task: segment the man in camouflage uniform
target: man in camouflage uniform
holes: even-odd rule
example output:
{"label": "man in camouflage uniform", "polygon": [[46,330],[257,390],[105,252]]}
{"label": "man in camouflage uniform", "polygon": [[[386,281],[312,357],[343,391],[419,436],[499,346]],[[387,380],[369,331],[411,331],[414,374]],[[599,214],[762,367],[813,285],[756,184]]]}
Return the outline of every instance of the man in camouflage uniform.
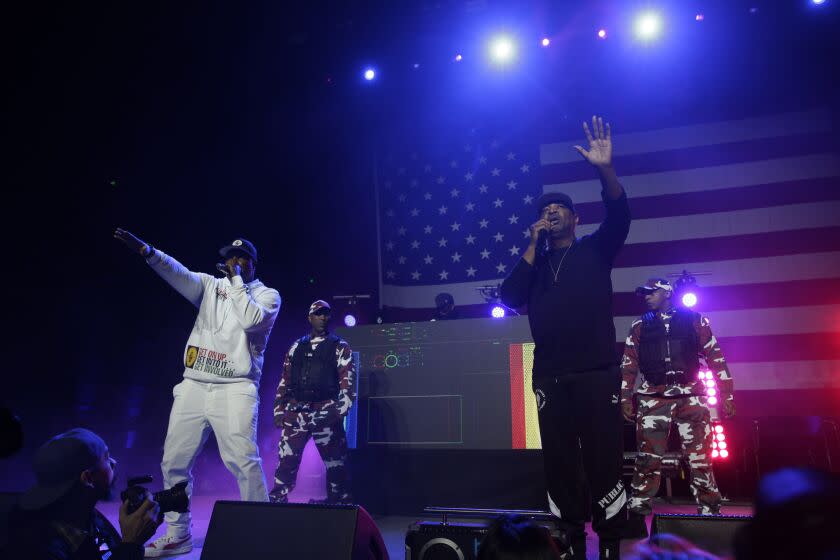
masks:
{"label": "man in camouflage uniform", "polygon": [[278,386],[274,407],[274,424],[281,429],[281,440],[279,444],[279,463],[275,473],[275,483],[270,495],[271,502],[286,502],[295,482],[303,450],[310,437],[313,438],[326,467],[327,487],[327,502],[346,503],[352,501],[347,464],[347,447],[343,421],[355,399],[356,374],[350,348],[347,342],[326,330],[331,311],[328,302],[319,299],[310,306],[308,320],[312,327],[311,333],[301,338],[292,345],[285,358],[283,373]]}
{"label": "man in camouflage uniform", "polygon": [[[716,377],[723,414],[728,417],[734,416],[733,381],[720,348],[711,330],[708,318],[686,309],[675,307],[672,300],[673,288],[667,279],[653,278],[636,290],[637,295],[643,296],[650,311],[633,323],[626,341],[622,364],[621,408],[625,420],[636,423],[638,451],[630,503],[630,531],[634,535],[647,536],[644,517],[651,513],[651,499],[656,495],[660,483],[662,459],[672,424],[677,426],[683,453],[689,461],[691,481],[690,486],[701,514],[719,514],[721,499],[710,463],[713,437],[705,385],[699,377],[701,355]],[[643,378],[637,392],[637,409],[634,414],[633,396],[637,375],[641,372]]]}

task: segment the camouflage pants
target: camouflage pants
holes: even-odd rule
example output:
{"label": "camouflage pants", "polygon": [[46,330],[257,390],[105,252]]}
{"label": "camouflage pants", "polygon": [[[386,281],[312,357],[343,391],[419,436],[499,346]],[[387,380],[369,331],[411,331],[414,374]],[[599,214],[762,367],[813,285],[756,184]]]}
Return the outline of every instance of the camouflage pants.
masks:
{"label": "camouflage pants", "polygon": [[274,477],[274,487],[269,494],[272,502],[286,502],[289,494],[294,487],[304,448],[311,435],[326,467],[327,489],[327,501],[333,503],[348,503],[352,501],[349,483],[349,475],[347,467],[347,451],[346,436],[343,425],[343,419],[330,425],[319,425],[311,413],[290,413],[283,417],[281,439],[278,445],[279,453],[279,462]]}
{"label": "camouflage pants", "polygon": [[721,497],[714,478],[711,465],[711,450],[713,438],[709,410],[701,397],[691,396],[672,398],[644,395],[638,395],[637,432],[638,453],[636,461],[630,504],[631,512],[647,515],[651,513],[651,500],[658,492],[661,476],[661,466],[672,424],[677,426],[683,454],[688,460],[690,471],[690,489],[699,506],[700,513],[707,514],[719,512]]}

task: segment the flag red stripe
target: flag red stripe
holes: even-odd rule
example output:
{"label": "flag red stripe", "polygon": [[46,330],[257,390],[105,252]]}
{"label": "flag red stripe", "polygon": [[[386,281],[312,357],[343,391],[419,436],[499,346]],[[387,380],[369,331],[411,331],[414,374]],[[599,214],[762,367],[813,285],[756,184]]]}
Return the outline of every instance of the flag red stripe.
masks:
{"label": "flag red stripe", "polygon": [[718,261],[840,250],[840,227],[824,227],[753,234],[657,242],[629,244],[624,246],[615,262],[615,267],[625,267],[659,265],[670,266],[681,263],[708,261]]}
{"label": "flag red stripe", "polygon": [[[833,135],[829,133],[813,133],[761,139],[642,153],[614,157],[616,169],[624,176],[715,166],[825,152],[826,146],[832,145]],[[588,163],[582,160],[566,163],[542,165],[543,184],[557,184],[576,181],[588,180],[592,179],[592,169]]]}
{"label": "flag red stripe", "polygon": [[510,344],[510,384],[511,406],[512,440],[512,449],[523,449],[527,448],[524,403],[524,376],[523,349],[521,344]]}
{"label": "flag red stripe", "polygon": [[[628,198],[633,219],[647,219],[683,215],[690,215],[761,208],[819,201],[840,199],[840,177],[827,177],[738,187],[723,189],[702,191],[643,197]],[[576,204],[576,210],[583,224],[599,223],[604,220],[605,211],[603,203],[599,201]]]}

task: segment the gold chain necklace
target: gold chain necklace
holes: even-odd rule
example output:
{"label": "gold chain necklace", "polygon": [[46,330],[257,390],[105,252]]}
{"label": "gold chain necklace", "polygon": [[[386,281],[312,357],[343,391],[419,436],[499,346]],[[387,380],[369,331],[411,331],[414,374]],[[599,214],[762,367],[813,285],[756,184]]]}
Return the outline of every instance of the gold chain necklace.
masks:
{"label": "gold chain necklace", "polygon": [[553,266],[551,262],[551,258],[549,256],[548,262],[549,266],[553,273],[553,280],[556,284],[560,270],[565,259],[570,250],[574,245],[574,239],[572,243],[567,247],[561,259],[556,271],[555,271]]}

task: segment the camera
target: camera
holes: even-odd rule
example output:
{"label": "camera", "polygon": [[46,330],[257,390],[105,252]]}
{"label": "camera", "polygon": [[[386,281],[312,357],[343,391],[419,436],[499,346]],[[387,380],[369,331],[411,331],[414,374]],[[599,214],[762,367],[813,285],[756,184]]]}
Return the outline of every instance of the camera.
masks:
{"label": "camera", "polygon": [[[170,512],[184,513],[189,511],[189,498],[186,492],[187,481],[182,481],[175,485],[169,489],[160,491],[152,494],[153,499],[159,504],[161,513]],[[128,480],[127,487],[120,495],[121,501],[128,501],[128,506],[127,511],[130,514],[137,510],[143,502],[148,491],[142,484],[146,484],[154,480],[150,474],[145,476],[132,478]]]}

